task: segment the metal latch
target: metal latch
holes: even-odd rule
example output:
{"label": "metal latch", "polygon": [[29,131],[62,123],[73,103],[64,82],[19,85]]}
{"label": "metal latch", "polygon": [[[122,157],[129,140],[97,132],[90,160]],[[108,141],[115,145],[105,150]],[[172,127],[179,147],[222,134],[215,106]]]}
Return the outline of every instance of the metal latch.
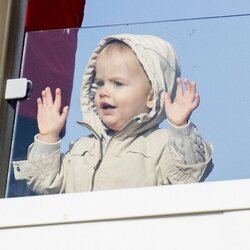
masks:
{"label": "metal latch", "polygon": [[32,87],[32,83],[31,81],[26,79],[27,78],[19,78],[15,79],[8,79],[6,85],[5,98],[6,100],[19,99],[26,99],[30,97],[31,95]]}

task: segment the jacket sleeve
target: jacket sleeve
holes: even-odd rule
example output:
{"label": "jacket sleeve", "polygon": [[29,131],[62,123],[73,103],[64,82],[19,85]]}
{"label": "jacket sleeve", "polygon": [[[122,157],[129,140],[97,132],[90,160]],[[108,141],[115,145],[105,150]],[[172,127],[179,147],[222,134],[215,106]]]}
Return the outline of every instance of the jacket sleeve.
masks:
{"label": "jacket sleeve", "polygon": [[207,143],[203,140],[194,124],[189,121],[187,125],[183,127],[176,127],[170,124],[170,136],[168,145],[164,149],[162,156],[160,160],[160,166],[161,184],[168,184],[189,183],[203,181],[212,170],[213,169],[212,156],[212,146]]}
{"label": "jacket sleeve", "polygon": [[60,142],[47,144],[40,141],[35,137],[34,143],[29,147],[28,153],[27,160],[13,162],[14,173],[16,180],[25,180],[28,187],[30,189],[36,193],[41,194],[53,194],[63,192],[63,183],[64,177],[70,162],[70,158],[69,155],[61,155],[60,150]]}

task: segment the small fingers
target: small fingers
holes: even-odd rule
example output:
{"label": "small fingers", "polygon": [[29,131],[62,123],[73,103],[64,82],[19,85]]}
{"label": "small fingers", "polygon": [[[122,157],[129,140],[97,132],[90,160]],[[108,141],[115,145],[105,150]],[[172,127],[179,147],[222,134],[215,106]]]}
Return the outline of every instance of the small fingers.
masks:
{"label": "small fingers", "polygon": [[184,79],[185,93],[188,93],[190,91],[191,87],[190,81],[188,79]]}
{"label": "small fingers", "polygon": [[60,88],[57,88],[55,91],[55,99],[54,103],[57,109],[60,110],[61,106],[61,92]]}
{"label": "small fingers", "polygon": [[46,87],[45,90],[42,91],[42,100],[44,105],[49,106],[47,105],[51,105],[53,104],[53,100],[51,92],[51,89],[48,87]]}
{"label": "small fingers", "polygon": [[182,80],[179,76],[176,80],[177,85],[176,90],[176,96],[182,96],[183,95],[182,84]]}
{"label": "small fingers", "polygon": [[184,87],[184,91],[182,88],[182,82],[181,78],[177,78],[177,85],[176,96],[178,99],[179,100],[185,100],[189,103],[196,108],[199,104],[200,100],[199,94],[197,92],[196,86],[196,82],[194,81],[190,82],[188,79],[184,79],[183,83]]}
{"label": "small fingers", "polygon": [[192,83],[187,79],[184,80],[185,89],[184,96],[186,99],[186,100],[190,102],[194,102],[197,97],[196,86],[196,82],[193,81]]}
{"label": "small fingers", "polygon": [[65,120],[67,119],[69,111],[69,106],[65,106],[63,109],[61,116],[62,119]]}
{"label": "small fingers", "polygon": [[197,82],[193,81],[190,86],[190,91],[192,94],[196,94],[196,83]]}
{"label": "small fingers", "polygon": [[[185,96],[189,96],[190,94],[193,95],[196,93],[196,83],[193,81],[191,84],[190,81],[188,79],[184,79],[184,81],[183,82],[181,78],[177,78],[176,82],[177,82],[176,96],[179,97]],[[184,84],[184,88],[183,90],[183,86]]]}
{"label": "small fingers", "polygon": [[188,93],[195,94],[196,92],[196,83],[194,80],[192,83],[187,79],[185,79],[184,82],[185,88],[185,92]]}
{"label": "small fingers", "polygon": [[41,93],[41,100],[43,105],[48,106],[50,103],[50,97],[52,100],[51,92],[49,87],[46,87]]}
{"label": "small fingers", "polygon": [[43,105],[42,100],[43,99],[39,98],[37,99],[37,103],[38,111],[40,111],[41,110]]}
{"label": "small fingers", "polygon": [[198,93],[195,93],[195,97],[193,103],[193,109],[196,109],[199,105],[200,101],[200,97]]}
{"label": "small fingers", "polygon": [[54,104],[58,110],[60,109],[61,105],[61,92],[60,88],[57,88],[55,91],[55,99],[53,102],[53,95],[52,97],[51,89],[48,87],[47,87],[42,91],[41,96],[41,98],[38,98],[37,101],[39,105],[39,108],[41,105],[46,106],[52,106]]}
{"label": "small fingers", "polygon": [[[56,88],[55,93],[55,100],[53,101],[51,90],[49,87],[47,87],[42,91],[41,95],[43,95],[37,99],[37,102],[38,112],[41,112],[43,108],[49,108],[49,110],[53,110],[57,112],[60,112],[62,98],[61,95],[61,90],[60,88]],[[63,109],[62,113],[61,115],[62,119],[66,119],[68,115],[69,106],[65,106]]]}

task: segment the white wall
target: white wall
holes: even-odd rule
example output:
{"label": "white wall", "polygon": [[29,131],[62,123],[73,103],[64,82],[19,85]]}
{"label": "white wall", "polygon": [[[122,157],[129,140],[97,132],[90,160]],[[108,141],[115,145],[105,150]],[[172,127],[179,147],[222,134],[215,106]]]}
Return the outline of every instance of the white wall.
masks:
{"label": "white wall", "polygon": [[249,232],[250,218],[250,180],[214,182],[158,187],[129,189],[68,194],[4,199],[0,200],[0,239],[1,249],[50,249],[86,249],[90,250],[105,249],[111,250],[124,249],[134,249],[139,250],[178,249],[226,249],[249,250],[250,242]]}

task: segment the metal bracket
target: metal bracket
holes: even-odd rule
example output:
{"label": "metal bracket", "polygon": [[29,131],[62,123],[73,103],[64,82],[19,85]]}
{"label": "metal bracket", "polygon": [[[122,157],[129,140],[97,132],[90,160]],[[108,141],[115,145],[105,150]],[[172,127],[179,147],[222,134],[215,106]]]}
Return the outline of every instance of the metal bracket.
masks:
{"label": "metal bracket", "polygon": [[6,85],[5,98],[6,100],[21,99],[28,99],[31,95],[32,87],[32,83],[31,81],[26,79],[27,78],[18,78],[16,79],[8,79]]}

